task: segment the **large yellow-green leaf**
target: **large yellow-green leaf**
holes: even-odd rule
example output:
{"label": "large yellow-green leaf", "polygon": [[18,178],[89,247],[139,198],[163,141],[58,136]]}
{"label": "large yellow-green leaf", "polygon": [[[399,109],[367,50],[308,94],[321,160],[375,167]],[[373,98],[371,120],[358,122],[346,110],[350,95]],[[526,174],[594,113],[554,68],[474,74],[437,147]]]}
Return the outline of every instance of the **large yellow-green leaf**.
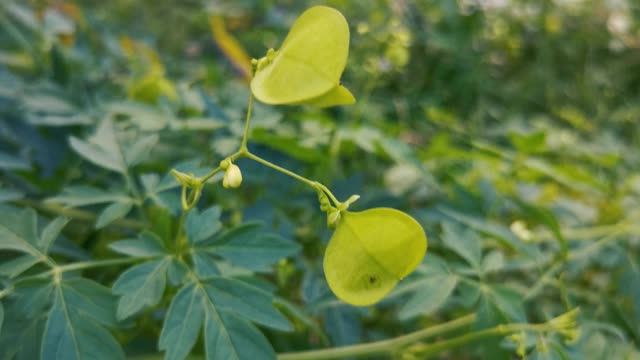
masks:
{"label": "large yellow-green leaf", "polygon": [[355,99],[347,89],[341,86],[339,81],[347,61],[349,44],[349,30],[347,22],[341,13],[335,9],[323,6],[316,6],[307,10],[297,19],[279,50],[270,53],[259,61],[255,75],[251,83],[251,90],[258,100],[270,104],[306,104],[318,106],[328,106],[354,103]]}
{"label": "large yellow-green leaf", "polygon": [[372,304],[380,300],[395,287],[398,281],[410,274],[422,260],[427,248],[426,236],[420,224],[406,213],[390,208],[377,208],[359,212],[344,212],[328,245],[324,260],[324,270],[329,286],[339,299],[351,304],[363,306]]}

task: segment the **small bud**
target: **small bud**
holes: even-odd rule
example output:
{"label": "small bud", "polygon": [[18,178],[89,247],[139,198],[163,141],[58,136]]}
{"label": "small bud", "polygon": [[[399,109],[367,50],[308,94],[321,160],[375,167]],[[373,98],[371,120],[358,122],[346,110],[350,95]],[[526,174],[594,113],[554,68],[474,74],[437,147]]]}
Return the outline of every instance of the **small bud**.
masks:
{"label": "small bud", "polygon": [[231,165],[231,161],[227,158],[220,161],[219,166],[223,169],[225,170],[228,169],[229,165]]}
{"label": "small bud", "polygon": [[192,187],[199,181],[190,173],[184,173],[179,171],[175,169],[172,169],[171,172],[175,179],[183,185],[187,187]]}
{"label": "small bud", "polygon": [[360,195],[352,195],[344,202],[344,206],[343,210],[347,210],[350,205],[355,202],[360,198]]}
{"label": "small bud", "polygon": [[327,226],[334,229],[341,217],[341,215],[340,211],[336,210],[335,210],[331,212],[330,212],[327,217]]}
{"label": "small bud", "polygon": [[223,180],[223,187],[228,188],[236,188],[240,186],[242,181],[242,175],[239,167],[234,164],[230,164],[227,168],[224,175]]}

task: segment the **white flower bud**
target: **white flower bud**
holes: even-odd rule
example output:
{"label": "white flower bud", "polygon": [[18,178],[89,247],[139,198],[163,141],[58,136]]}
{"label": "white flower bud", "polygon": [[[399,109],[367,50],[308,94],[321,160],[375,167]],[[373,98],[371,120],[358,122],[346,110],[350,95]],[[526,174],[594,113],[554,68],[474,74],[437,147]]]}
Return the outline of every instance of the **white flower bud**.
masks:
{"label": "white flower bud", "polygon": [[228,188],[236,188],[240,186],[242,181],[242,175],[239,167],[234,164],[230,164],[227,168],[224,175],[223,180],[223,187]]}

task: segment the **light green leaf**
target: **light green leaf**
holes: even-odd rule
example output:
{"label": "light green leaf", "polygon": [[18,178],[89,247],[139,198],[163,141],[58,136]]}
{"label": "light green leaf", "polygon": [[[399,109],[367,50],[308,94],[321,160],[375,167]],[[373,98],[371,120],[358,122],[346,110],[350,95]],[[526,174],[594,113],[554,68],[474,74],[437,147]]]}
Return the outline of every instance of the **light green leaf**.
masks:
{"label": "light green leaf", "polygon": [[499,251],[492,251],[483,258],[481,268],[484,273],[489,273],[498,271],[504,267],[504,255]]}
{"label": "light green leaf", "polygon": [[166,250],[163,245],[161,239],[153,233],[146,231],[144,231],[139,234],[137,239],[130,239],[117,241],[109,244],[109,248],[115,252],[133,257],[154,257],[166,255]]}
{"label": "light green leaf", "polygon": [[205,249],[225,258],[234,264],[249,269],[260,271],[268,270],[269,266],[283,258],[297,253],[301,248],[299,244],[276,235],[268,234],[264,234],[261,223],[249,223],[237,227],[225,233],[220,237],[215,239],[213,245]]}
{"label": "light green leaf", "polygon": [[30,113],[26,115],[26,119],[30,124],[38,126],[63,127],[64,126],[90,125],[94,123],[94,119],[93,119],[87,114],[77,113],[79,114],[38,114]]}
{"label": "light green leaf", "polygon": [[197,209],[194,209],[188,213],[186,220],[185,227],[190,243],[195,244],[203,242],[210,238],[222,228],[222,224],[220,221],[221,210],[219,206],[214,206],[200,213]]}
{"label": "light green leaf", "polygon": [[452,275],[439,276],[424,278],[419,281],[420,285],[416,291],[401,308],[398,315],[400,319],[405,320],[413,317],[419,315],[431,314],[442,306],[450,296],[453,291],[456,287],[458,282],[457,277]]}
{"label": "light green leaf", "polygon": [[117,310],[117,318],[121,320],[127,318],[140,310],[146,306],[153,306],[159,302],[165,289],[166,281],[166,271],[171,261],[167,258],[144,263],[140,265],[133,266],[119,276],[112,288],[114,294],[121,295]]}
{"label": "light green leaf", "polygon": [[58,217],[53,220],[44,228],[42,232],[38,243],[41,249],[46,253],[50,247],[54,242],[62,230],[68,223],[71,220],[68,218],[62,217]]}
{"label": "light green leaf", "polygon": [[22,97],[23,104],[26,108],[28,110],[32,112],[43,113],[67,114],[76,112],[75,106],[60,96],[44,93],[30,93]]}
{"label": "light green leaf", "polygon": [[442,240],[445,246],[452,250],[464,259],[475,269],[479,269],[482,255],[481,250],[481,242],[473,230],[462,228],[461,226],[447,222],[443,224],[443,229]]}
{"label": "light green leaf", "polygon": [[0,336],[2,333],[2,327],[4,320],[4,308],[2,302],[0,302]]}
{"label": "light green leaf", "polygon": [[424,257],[427,247],[427,240],[424,231],[419,223],[406,213],[390,208],[375,208],[360,212],[343,212],[325,252],[323,267],[329,286],[336,296],[347,303],[358,306],[370,305],[380,300],[395,287],[399,281],[416,269]]}
{"label": "light green leaf", "polygon": [[219,278],[214,278],[207,282],[204,288],[216,306],[218,310],[232,312],[247,319],[272,328],[285,331],[291,330],[291,326],[285,317],[274,308],[272,304],[272,296],[265,291],[248,284],[244,282],[228,278]]}
{"label": "light green leaf", "polygon": [[105,191],[97,188],[83,185],[79,186],[71,186],[64,188],[62,194],[49,198],[45,201],[55,203],[60,203],[69,206],[77,207],[104,203],[117,202],[128,202],[133,200],[129,196],[124,193],[118,192]]}
{"label": "light green leaf", "polygon": [[522,209],[526,213],[537,221],[545,225],[552,233],[557,241],[563,255],[566,256],[569,250],[569,246],[567,241],[562,234],[561,227],[554,213],[547,209],[528,204],[522,201],[515,201]]}
{"label": "light green leaf", "polygon": [[81,156],[98,166],[124,174],[127,167],[112,122],[108,116],[106,119],[101,122],[95,134],[85,141],[72,136],[69,139],[71,147]]}
{"label": "light green leaf", "polygon": [[506,227],[500,224],[489,221],[485,219],[480,219],[476,217],[469,215],[444,207],[438,207],[437,210],[448,217],[465,225],[481,233],[487,234],[500,241],[502,244],[511,249],[527,255],[531,255],[531,249],[524,244],[521,240]]}
{"label": "light green leaf", "polygon": [[72,135],[69,139],[70,146],[76,153],[87,160],[100,167],[121,173],[126,173],[126,166],[122,158],[118,157],[118,155],[111,153],[97,145],[77,138]]}
{"label": "light green leaf", "polygon": [[21,159],[5,153],[0,151],[0,169],[9,170],[30,170],[31,166],[28,161]]}
{"label": "light green leaf", "polygon": [[125,158],[126,162],[129,166],[133,166],[143,162],[148,158],[151,152],[152,148],[156,145],[159,140],[159,135],[153,134],[142,137],[128,147],[125,153]]}
{"label": "light green leaf", "polygon": [[43,336],[41,350],[41,360],[101,360],[124,359],[124,353],[117,342],[110,333],[100,326],[89,321],[87,317],[79,316],[64,297],[63,289],[58,288],[55,294],[53,306],[49,313]]}
{"label": "light green leaf", "polygon": [[258,100],[268,104],[306,104],[318,106],[328,106],[344,104],[353,104],[355,100],[349,91],[340,84],[340,78],[347,62],[349,43],[349,27],[343,15],[337,10],[323,6],[316,6],[307,10],[296,20],[278,52],[270,50],[266,56],[258,61],[256,72],[251,82],[251,90]]}
{"label": "light green leaf", "polygon": [[108,225],[114,221],[124,217],[127,215],[133,206],[133,204],[130,200],[125,202],[117,202],[112,204],[108,206],[101,212],[96,221],[95,225],[96,229],[100,229]]}
{"label": "light green leaf", "polygon": [[182,287],[173,299],[166,315],[159,341],[159,349],[165,351],[165,359],[170,360],[181,360],[187,357],[196,341],[202,324],[204,314],[202,293],[194,283],[189,283]]}
{"label": "light green leaf", "polygon": [[24,197],[23,193],[17,190],[13,189],[4,189],[0,188],[0,203],[12,201],[20,199]]}

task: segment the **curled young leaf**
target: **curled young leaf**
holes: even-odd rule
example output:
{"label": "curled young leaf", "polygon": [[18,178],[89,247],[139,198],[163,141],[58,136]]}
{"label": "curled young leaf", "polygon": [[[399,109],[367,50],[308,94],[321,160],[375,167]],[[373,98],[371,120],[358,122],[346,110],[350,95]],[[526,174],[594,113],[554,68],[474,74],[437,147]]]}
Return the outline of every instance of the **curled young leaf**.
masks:
{"label": "curled young leaf", "polygon": [[398,282],[413,271],[423,259],[427,248],[427,238],[420,224],[406,213],[390,208],[375,208],[360,212],[343,212],[326,250],[324,260],[324,271],[329,286],[338,298],[350,304],[360,306],[370,305],[379,301],[395,287]]}
{"label": "curled young leaf", "polygon": [[276,51],[270,49],[266,56],[254,62],[256,71],[251,83],[251,90],[258,100],[268,104],[303,104],[322,107],[355,103],[353,95],[339,82],[347,62],[349,43],[349,27],[343,15],[332,7],[316,6],[305,11],[295,22],[280,49]]}

